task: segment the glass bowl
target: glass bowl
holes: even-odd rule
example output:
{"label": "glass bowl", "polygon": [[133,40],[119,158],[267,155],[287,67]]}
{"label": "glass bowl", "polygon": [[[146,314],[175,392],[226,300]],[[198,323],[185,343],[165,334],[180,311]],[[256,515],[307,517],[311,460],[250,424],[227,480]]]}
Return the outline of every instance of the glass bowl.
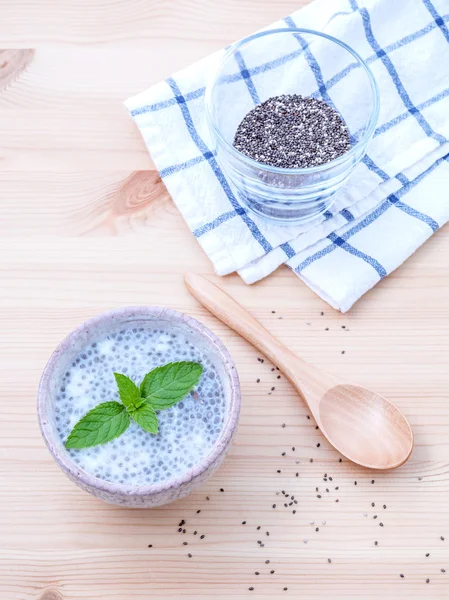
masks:
{"label": "glass bowl", "polygon": [[[289,28],[264,31],[246,38],[230,47],[223,56],[207,85],[205,94],[206,116],[218,162],[241,202],[258,215],[288,225],[313,219],[330,208],[338,191],[362,159],[376,126],[379,112],[379,92],[372,72],[360,56],[343,42],[326,34],[305,29]],[[299,94],[323,100],[338,110],[350,131],[351,149],[333,161],[316,167],[291,169],[271,166],[254,160],[238,151],[233,145],[236,130],[245,115],[256,105],[272,97],[285,94]]]}

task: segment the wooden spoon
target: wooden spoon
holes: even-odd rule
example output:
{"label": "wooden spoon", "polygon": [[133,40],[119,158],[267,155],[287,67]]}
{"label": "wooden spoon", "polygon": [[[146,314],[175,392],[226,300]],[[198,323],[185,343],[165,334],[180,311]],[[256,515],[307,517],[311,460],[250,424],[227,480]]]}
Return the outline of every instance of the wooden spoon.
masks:
{"label": "wooden spoon", "polygon": [[275,338],[251,315],[224,291],[203,277],[193,273],[186,273],[185,282],[189,290],[207,309],[231,328],[249,341],[264,354],[285,374],[307,403],[318,425],[325,436],[338,451],[352,461],[366,467],[383,470],[396,468],[404,463],[409,457],[413,448],[413,433],[405,416],[393,405],[374,391],[342,381],[304,362],[284,346]]}

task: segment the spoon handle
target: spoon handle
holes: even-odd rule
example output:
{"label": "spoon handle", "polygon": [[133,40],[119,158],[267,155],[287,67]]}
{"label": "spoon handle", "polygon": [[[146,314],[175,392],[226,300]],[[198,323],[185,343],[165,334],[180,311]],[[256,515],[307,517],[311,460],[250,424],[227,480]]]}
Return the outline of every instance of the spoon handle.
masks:
{"label": "spoon handle", "polygon": [[277,340],[253,317],[238,303],[220,288],[200,275],[193,273],[185,273],[185,284],[190,292],[214,315],[260,350],[272,363],[280,368],[302,395],[314,413],[316,407],[310,405],[315,403],[307,392],[311,384],[316,386],[316,382],[326,376],[315,368],[305,363]]}

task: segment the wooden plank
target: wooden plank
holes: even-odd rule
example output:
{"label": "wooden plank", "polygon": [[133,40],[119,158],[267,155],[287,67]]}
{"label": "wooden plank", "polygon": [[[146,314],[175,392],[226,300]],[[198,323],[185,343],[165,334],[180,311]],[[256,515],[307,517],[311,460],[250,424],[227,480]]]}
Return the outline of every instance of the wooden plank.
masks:
{"label": "wooden plank", "polygon": [[[299,397],[268,363],[259,364],[255,350],[210,315],[185,291],[182,278],[186,269],[211,274],[211,266],[170,199],[121,101],[209,52],[293,10],[299,3],[288,0],[208,3],[199,0],[98,2],[6,0],[2,5],[0,36],[4,48],[36,49],[4,52],[0,57],[0,449],[0,598],[7,600],[102,600],[248,598],[360,599],[447,598],[449,570],[449,405],[446,398],[449,387],[449,228],[443,228],[404,265],[364,297],[348,315],[338,315],[284,268],[255,286],[245,286],[235,274],[219,282],[294,351],[312,363],[373,388],[393,400],[410,419],[417,441],[411,460],[396,472],[373,474],[344,461],[324,442]],[[56,468],[41,438],[35,416],[35,396],[40,374],[54,346],[79,322],[106,309],[131,304],[165,304],[186,312],[210,326],[227,345],[237,364],[244,398],[239,431],[227,461],[205,487],[175,504],[151,510],[135,511],[105,505],[77,488]],[[282,490],[298,499],[298,505],[286,507]],[[177,533],[179,520],[187,520],[186,535]],[[206,534],[203,541],[192,535],[194,530]]]}

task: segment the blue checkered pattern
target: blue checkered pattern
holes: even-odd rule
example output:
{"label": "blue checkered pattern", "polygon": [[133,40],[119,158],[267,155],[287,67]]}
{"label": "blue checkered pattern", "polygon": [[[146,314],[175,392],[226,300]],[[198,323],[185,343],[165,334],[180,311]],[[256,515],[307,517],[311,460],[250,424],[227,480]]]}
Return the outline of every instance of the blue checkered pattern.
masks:
{"label": "blue checkered pattern", "polygon": [[[438,182],[449,173],[449,69],[449,6],[446,0],[327,0],[317,1],[269,28],[309,28],[323,31],[343,40],[359,52],[374,72],[381,94],[380,118],[367,154],[330,210],[310,224],[284,228],[258,218],[241,205],[217,160],[204,116],[205,80],[224,52],[216,53],[126,102],[129,111],[140,130],[164,181],[195,236],[208,254],[220,275],[237,270],[246,282],[251,283],[267,275],[284,262],[302,279],[337,309],[346,310],[369,288],[392,271],[449,218],[449,200],[445,185],[438,189]],[[271,61],[256,63],[241,52],[236,55],[235,72],[228,75],[222,85],[229,86],[236,98],[244,98],[254,106],[265,99],[263,80],[267,72],[286,68],[295,61],[304,60],[314,77],[310,95],[337,106],[338,94],[350,87],[356,63],[345,64],[341,69],[318,58],[304,38],[298,33],[294,36],[296,43]],[[345,277],[334,278],[344,265]],[[434,189],[436,197],[429,198],[429,189]]]}

